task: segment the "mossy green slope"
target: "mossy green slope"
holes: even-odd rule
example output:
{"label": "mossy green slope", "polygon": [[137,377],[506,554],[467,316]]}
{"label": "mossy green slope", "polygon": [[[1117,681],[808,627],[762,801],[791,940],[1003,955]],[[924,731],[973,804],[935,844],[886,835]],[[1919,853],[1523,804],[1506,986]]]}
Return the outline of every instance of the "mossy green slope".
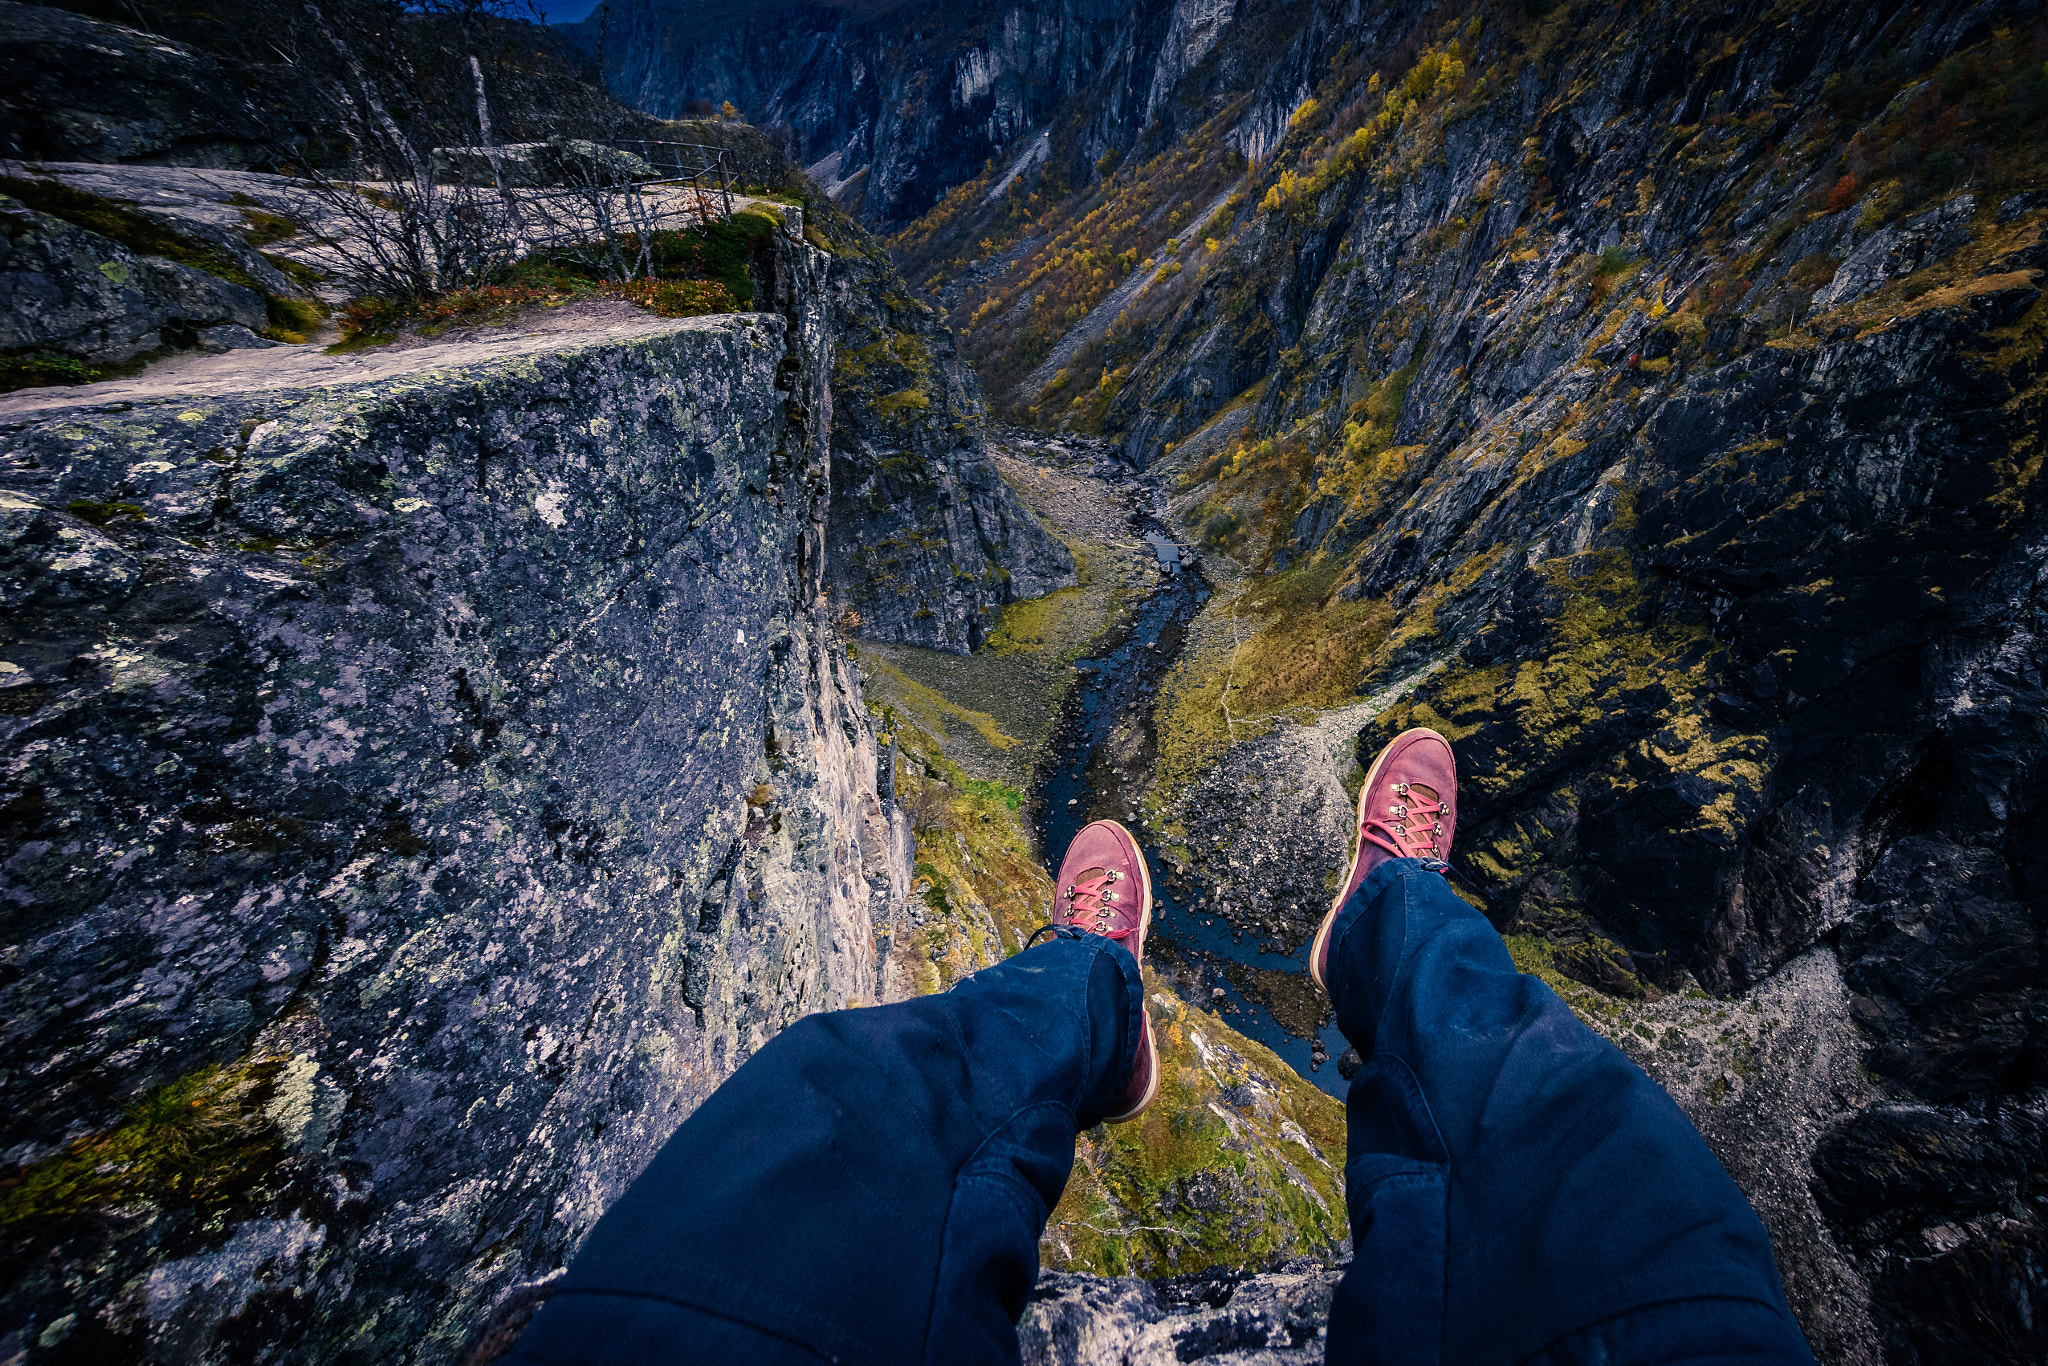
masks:
{"label": "mossy green slope", "polygon": [[[1123,604],[1152,574],[1136,551],[1075,535],[1068,546],[1085,569],[1082,585],[1063,594],[1059,612],[1033,601],[1006,607],[986,649],[964,661],[922,650],[861,648],[869,705],[898,745],[897,795],[915,830],[918,896],[892,940],[885,975],[893,992],[933,992],[1020,949],[1047,917],[1053,886],[1034,845],[1015,755],[1037,753],[1070,677],[1064,666],[1116,623]],[[1162,1275],[1220,1266],[1257,1266],[1286,1256],[1325,1253],[1346,1235],[1341,1176],[1344,1139],[1341,1107],[1264,1048],[1151,982],[1147,998],[1160,1049],[1163,1084],[1157,1101],[1138,1122],[1084,1133],[1065,1197],[1051,1216],[1040,1251],[1047,1266],[1117,1275]],[[982,710],[994,696],[1015,719],[999,719]]]}

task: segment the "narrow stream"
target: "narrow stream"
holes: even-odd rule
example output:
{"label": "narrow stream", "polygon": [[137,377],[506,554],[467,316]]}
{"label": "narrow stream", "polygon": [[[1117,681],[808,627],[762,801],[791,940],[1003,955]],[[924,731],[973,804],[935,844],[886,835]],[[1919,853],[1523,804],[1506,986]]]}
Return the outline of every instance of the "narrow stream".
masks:
{"label": "narrow stream", "polygon": [[[1036,790],[1041,847],[1050,872],[1078,829],[1094,819],[1119,819],[1137,836],[1148,857],[1156,901],[1146,955],[1177,993],[1193,1004],[1219,1012],[1237,1030],[1271,1049],[1310,1082],[1341,1099],[1346,1088],[1334,1062],[1348,1047],[1331,1020],[1320,1031],[1327,1060],[1315,1059],[1315,1044],[1282,1025],[1268,1006],[1238,989],[1226,975],[1226,965],[1306,974],[1306,943],[1285,956],[1275,953],[1268,935],[1242,933],[1223,916],[1196,906],[1204,880],[1197,865],[1192,886],[1178,887],[1170,876],[1158,838],[1135,819],[1136,801],[1154,757],[1152,710],[1158,689],[1184,645],[1187,627],[1211,593],[1198,568],[1183,568],[1183,556],[1157,521],[1144,517],[1135,525],[1154,549],[1162,568],[1158,589],[1137,604],[1125,628],[1095,657],[1077,662],[1083,674],[1071,692],[1052,745],[1052,763],[1041,771]],[[1135,758],[1120,768],[1109,742],[1127,719],[1141,737]]]}

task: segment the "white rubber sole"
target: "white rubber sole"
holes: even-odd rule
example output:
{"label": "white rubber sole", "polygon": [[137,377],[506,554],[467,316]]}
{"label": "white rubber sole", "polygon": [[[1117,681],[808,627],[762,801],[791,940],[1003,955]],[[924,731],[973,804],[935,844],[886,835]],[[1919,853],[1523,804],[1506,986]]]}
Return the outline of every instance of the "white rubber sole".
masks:
{"label": "white rubber sole", "polygon": [[[1129,841],[1137,856],[1142,888],[1141,922],[1138,930],[1139,946],[1134,955],[1142,968],[1144,939],[1148,936],[1154,898],[1148,864],[1139,841],[1121,822],[1110,820],[1105,823],[1113,825]],[[1140,1010],[1146,1045],[1150,1048],[1153,1064],[1147,1089],[1134,1107],[1118,1115],[1106,1117],[1103,1123],[1122,1123],[1135,1118],[1153,1103],[1159,1087],[1161,1071],[1155,1037],[1147,1009],[1141,999]]]}
{"label": "white rubber sole", "polygon": [[1401,742],[1409,736],[1417,733],[1438,734],[1428,728],[1416,727],[1403,732],[1383,746],[1366,775],[1359,794],[1353,828],[1354,851],[1340,886],[1340,891],[1325,916],[1311,945],[1308,967],[1311,980],[1327,994],[1327,984],[1317,970],[1317,965],[1323,958],[1326,942],[1345,899],[1343,888],[1349,887],[1363,852],[1363,842],[1359,833],[1366,818],[1366,801],[1383,765]]}
{"label": "white rubber sole", "polygon": [[1099,822],[1112,825],[1129,841],[1137,856],[1142,886],[1141,921],[1139,929],[1139,949],[1133,954],[1142,966],[1144,938],[1148,935],[1154,899],[1148,864],[1139,841],[1122,823],[1114,820]]}

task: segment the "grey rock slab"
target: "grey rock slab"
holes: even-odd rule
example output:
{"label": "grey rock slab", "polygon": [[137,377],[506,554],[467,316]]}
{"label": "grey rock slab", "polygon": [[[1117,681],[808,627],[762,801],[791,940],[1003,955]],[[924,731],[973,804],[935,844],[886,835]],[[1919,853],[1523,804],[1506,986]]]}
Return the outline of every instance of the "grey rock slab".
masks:
{"label": "grey rock slab", "polygon": [[1907,275],[1958,250],[1968,239],[1968,224],[1977,204],[1974,195],[1961,194],[1935,208],[1902,223],[1881,229],[1858,246],[1843,262],[1828,285],[1815,293],[1813,301],[1816,310],[1838,307],[1872,292],[1892,279]]}
{"label": "grey rock slab", "polygon": [[258,336],[240,324],[224,324],[200,329],[194,335],[200,350],[216,354],[227,351],[268,349],[281,344]]}
{"label": "grey rock slab", "polygon": [[1109,1278],[1056,1272],[1043,1275],[1018,1326],[1022,1360],[1029,1366],[1085,1366],[1113,1362],[1121,1366],[1170,1366],[1195,1360],[1223,1366],[1312,1366],[1323,1361],[1327,1315],[1343,1270],[1304,1258],[1242,1280],[1225,1275],[1203,1301],[1177,1304],[1153,1284],[1136,1278]]}
{"label": "grey rock slab", "polygon": [[875,792],[878,755],[850,665],[817,611],[816,551],[824,512],[824,356],[815,278],[799,255],[787,315],[731,315],[347,358],[295,347],[197,358],[176,379],[12,395],[0,426],[0,578],[10,606],[0,679],[1,904],[0,1160],[34,1169],[168,1084],[228,1078],[254,1155],[220,1170],[215,1196],[174,1199],[143,1177],[127,1198],[11,1230],[8,1323],[83,1323],[134,1355],[202,1361],[259,1318],[270,1349],[292,1360],[451,1355],[503,1288],[557,1268],[683,1117],[748,1055],[797,1016],[880,996],[873,935],[910,886],[908,829]]}
{"label": "grey rock slab", "polygon": [[97,362],[121,362],[160,346],[173,336],[201,327],[231,324],[248,329],[265,325],[265,306],[261,294],[185,265],[132,251],[104,235],[29,209],[18,201],[0,195],[0,351],[50,350]]}
{"label": "grey rock slab", "polygon": [[567,336],[539,327],[408,349],[373,348],[334,355],[316,346],[284,346],[256,353],[238,352],[215,356],[181,356],[156,364],[140,376],[75,387],[22,390],[0,396],[0,422],[15,416],[78,408],[107,410],[109,406],[166,402],[177,397],[228,397],[255,392],[337,390],[484,364],[513,363],[536,356],[599,352],[611,346],[729,325],[729,319],[744,319],[740,326],[779,331],[783,322],[771,315],[727,315],[714,319],[663,319],[645,314]]}

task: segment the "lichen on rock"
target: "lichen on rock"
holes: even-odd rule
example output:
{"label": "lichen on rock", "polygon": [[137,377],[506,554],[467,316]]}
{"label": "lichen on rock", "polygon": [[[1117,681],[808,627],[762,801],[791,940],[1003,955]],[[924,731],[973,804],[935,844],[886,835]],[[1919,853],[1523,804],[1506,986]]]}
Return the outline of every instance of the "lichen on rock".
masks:
{"label": "lichen on rock", "polygon": [[827,375],[820,252],[788,244],[777,312],[646,323],[612,335],[536,337],[520,346],[416,351],[356,382],[82,406],[46,395],[18,401],[0,443],[7,493],[8,957],[5,1051],[8,1307],[15,1322],[76,1314],[75,1343],[201,1360],[251,1330],[273,1351],[321,1360],[346,1341],[451,1353],[502,1286],[556,1266],[689,1109],[765,1039],[801,1013],[878,998],[873,925],[908,893],[907,847],[876,790],[876,752],[854,678],[818,609]]}

